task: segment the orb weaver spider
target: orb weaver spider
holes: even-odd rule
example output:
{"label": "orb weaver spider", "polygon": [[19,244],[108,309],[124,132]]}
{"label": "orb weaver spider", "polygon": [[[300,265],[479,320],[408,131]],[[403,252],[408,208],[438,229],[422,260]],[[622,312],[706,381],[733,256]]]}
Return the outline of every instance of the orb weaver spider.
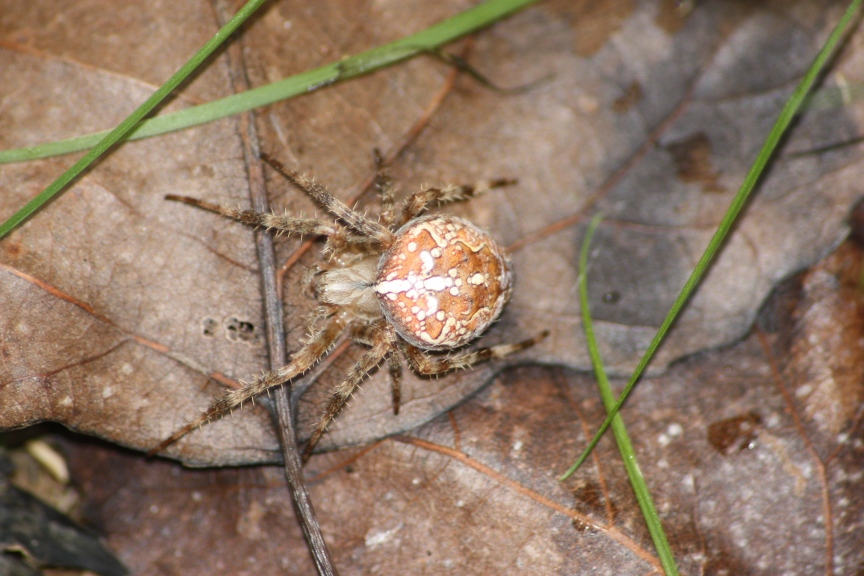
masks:
{"label": "orb weaver spider", "polygon": [[226,413],[258,395],[309,371],[346,329],[356,343],[369,347],[328,398],[316,427],[302,454],[305,462],[330,423],[344,407],[362,380],[384,360],[388,361],[395,412],[399,410],[402,357],[420,375],[435,375],[509,355],[534,345],[547,336],[548,331],[523,341],[440,357],[429,353],[458,350],[480,336],[500,315],[512,292],[513,280],[510,262],[503,248],[487,232],[462,218],[445,214],[423,214],[430,204],[466,200],[484,191],[514,183],[504,179],[467,186],[425,188],[408,198],[397,211],[391,183],[379,176],[382,210],[377,222],[357,212],[327,192],[324,188],[263,153],[261,157],[338,220],[334,222],[243,210],[183,196],[169,195],[165,198],[184,202],[250,225],[283,233],[326,237],[323,251],[329,262],[312,270],[307,281],[319,304],[314,314],[315,326],[309,338],[284,367],[266,373],[219,398],[204,412],[150,451],[153,455],[194,429]]}

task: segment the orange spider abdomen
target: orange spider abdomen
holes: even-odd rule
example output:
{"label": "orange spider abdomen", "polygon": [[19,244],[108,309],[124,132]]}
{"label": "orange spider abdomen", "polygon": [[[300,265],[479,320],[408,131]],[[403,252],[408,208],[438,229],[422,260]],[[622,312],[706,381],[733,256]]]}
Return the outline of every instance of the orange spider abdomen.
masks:
{"label": "orange spider abdomen", "polygon": [[498,318],[512,291],[512,276],[510,264],[503,250],[489,234],[466,220],[451,215],[430,215],[413,220],[397,231],[394,243],[380,258],[374,289],[384,314],[399,335],[412,345],[429,350],[441,350],[459,347],[475,339]]}

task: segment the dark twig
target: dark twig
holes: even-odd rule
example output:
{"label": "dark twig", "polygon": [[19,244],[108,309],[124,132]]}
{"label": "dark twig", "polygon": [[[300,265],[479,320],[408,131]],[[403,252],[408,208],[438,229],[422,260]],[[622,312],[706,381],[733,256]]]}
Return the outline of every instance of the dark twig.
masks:
{"label": "dark twig", "polygon": [[[285,474],[296,513],[318,573],[322,576],[333,576],[338,575],[320,529],[302,472],[295,430],[290,407],[290,383],[278,388],[274,394],[276,406],[275,418],[283,454]],[[277,291],[275,258],[272,236],[264,230],[257,230],[255,236],[261,274],[270,368],[274,370],[287,364],[287,359],[281,300]],[[256,130],[252,113],[244,113],[239,116],[240,129],[249,181],[252,207],[261,213],[269,211]],[[231,43],[227,54],[233,83],[236,91],[249,90],[242,53],[242,38],[239,43]],[[217,8],[220,19],[224,19],[232,8],[219,1]]]}

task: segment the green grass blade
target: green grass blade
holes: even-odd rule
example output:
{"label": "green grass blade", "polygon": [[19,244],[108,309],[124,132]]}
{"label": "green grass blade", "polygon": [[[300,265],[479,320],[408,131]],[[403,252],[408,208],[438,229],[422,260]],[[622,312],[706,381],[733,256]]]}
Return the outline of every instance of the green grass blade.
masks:
{"label": "green grass blade", "polygon": [[56,180],[0,226],[0,239],[9,233],[15,227],[58,194],[61,190],[99,157],[131,131],[135,126],[175,89],[205,60],[244,22],[263,4],[266,0],[249,0],[225,26],[221,29],[162,86],[129,116],[116,127],[98,141],[94,147]]}
{"label": "green grass blade", "polygon": [[[678,575],[676,563],[643,475],[640,468],[622,417],[619,413],[615,413],[611,421],[611,427],[634,492],[658,554],[661,563],[667,576]],[[616,400],[603,365],[593,327],[588,299],[587,280],[588,258],[591,239],[603,216],[598,215],[593,218],[585,235],[580,252],[578,288],[584,328],[588,348],[600,393],[604,406],[609,414],[615,407]],[[559,480],[563,481],[576,470],[574,466]]]}
{"label": "green grass blade", "polygon": [[[532,0],[490,0],[420,32],[397,41],[313,70],[301,73],[277,82],[211,102],[143,121],[133,130],[125,135],[125,140],[141,139],[209,122],[307,93],[317,88],[368,73],[442,46],[456,39],[486,26],[536,1]],[[110,132],[106,131],[25,148],[0,151],[0,163],[18,162],[74,152],[92,147]]]}
{"label": "green grass blade", "polygon": [[571,469],[574,470],[581,466],[594,448],[638,380],[678,314],[700,281],[738,216],[778,144],[818,77],[824,69],[860,6],[862,0],[852,0],[848,8],[797,87],[785,105],[739,190],[705,251],[635,370],[614,407],[591,441]]}

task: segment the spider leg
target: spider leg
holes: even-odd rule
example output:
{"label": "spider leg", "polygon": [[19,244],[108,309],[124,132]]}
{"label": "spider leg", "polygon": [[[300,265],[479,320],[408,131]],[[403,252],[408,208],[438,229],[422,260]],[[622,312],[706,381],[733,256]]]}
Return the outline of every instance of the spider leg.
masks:
{"label": "spider leg", "polygon": [[285,177],[303,190],[323,207],[346,224],[356,232],[363,236],[367,236],[375,240],[380,246],[385,248],[391,246],[395,236],[385,227],[353,210],[326,191],[324,187],[288,168],[267,154],[262,153],[261,158],[267,162]]}
{"label": "spider leg", "polygon": [[324,254],[329,258],[338,258],[351,249],[358,250],[365,253],[380,253],[381,249],[381,245],[378,239],[347,232],[343,227],[339,227],[339,231],[329,236],[323,250]]}
{"label": "spider leg", "polygon": [[533,346],[548,336],[549,332],[545,331],[533,338],[516,343],[483,348],[459,356],[435,358],[430,356],[422,350],[412,345],[405,343],[403,348],[410,364],[414,370],[423,375],[437,375],[454,369],[465,368],[490,359],[498,359]]}
{"label": "spider leg", "polygon": [[399,411],[401,400],[402,365],[398,354],[393,353],[388,358],[388,370],[391,387],[393,408],[394,416],[399,414]]}
{"label": "spider leg", "polygon": [[165,199],[183,202],[207,210],[252,226],[259,226],[284,232],[305,235],[331,236],[339,232],[339,228],[331,224],[317,219],[293,217],[285,215],[281,216],[275,214],[261,213],[251,210],[246,210],[213,203],[190,197],[168,194]]}
{"label": "spider leg", "polygon": [[379,221],[383,226],[390,226],[396,218],[395,203],[395,186],[392,180],[387,173],[379,152],[376,150],[375,158],[377,167],[377,172],[375,180],[375,185],[379,195],[381,205],[381,209]]}
{"label": "spider leg", "polygon": [[416,193],[405,201],[402,213],[396,225],[400,227],[416,217],[426,209],[430,203],[444,204],[450,202],[468,200],[492,189],[517,183],[516,179],[507,179],[503,178],[489,181],[481,181],[474,184],[461,186],[449,185],[442,188],[426,188]]}
{"label": "spider leg", "polygon": [[239,389],[226,392],[223,396],[211,404],[207,410],[148,452],[148,456],[154,455],[191,431],[224,414],[240,406],[246,401],[305,372],[317,362],[327,351],[345,327],[347,320],[344,314],[336,314],[325,327],[314,333],[304,346],[293,355],[289,364],[273,372],[267,372]]}
{"label": "spider leg", "polygon": [[354,342],[371,348],[379,341],[381,330],[381,323],[380,320],[376,322],[356,322],[349,326],[349,332],[351,337]]}
{"label": "spider leg", "polygon": [[387,355],[392,349],[396,341],[395,330],[383,319],[375,323],[377,329],[375,343],[348,372],[345,380],[339,384],[325,404],[324,411],[312,435],[303,452],[302,457],[303,462],[307,461],[318,442],[325,432],[327,427],[344,407],[365,376],[377,366]]}

